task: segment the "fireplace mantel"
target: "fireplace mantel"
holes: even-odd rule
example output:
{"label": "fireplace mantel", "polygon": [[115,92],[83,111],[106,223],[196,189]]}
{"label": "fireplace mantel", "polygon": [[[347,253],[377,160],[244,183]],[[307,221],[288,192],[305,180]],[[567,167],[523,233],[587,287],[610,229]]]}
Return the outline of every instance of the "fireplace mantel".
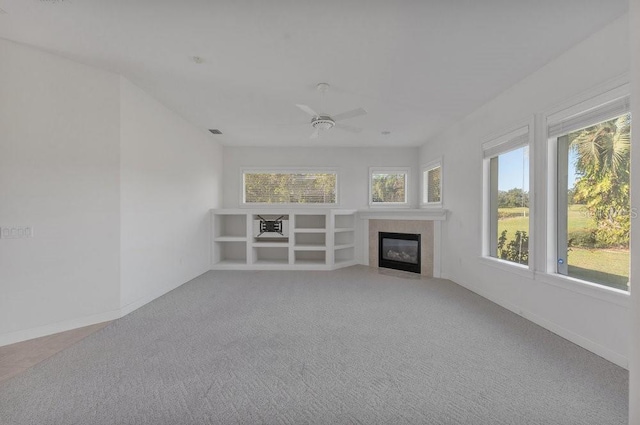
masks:
{"label": "fireplace mantel", "polygon": [[358,217],[361,219],[394,220],[418,220],[441,221],[446,220],[447,210],[443,209],[407,209],[393,208],[395,209],[386,208],[374,209],[358,210]]}

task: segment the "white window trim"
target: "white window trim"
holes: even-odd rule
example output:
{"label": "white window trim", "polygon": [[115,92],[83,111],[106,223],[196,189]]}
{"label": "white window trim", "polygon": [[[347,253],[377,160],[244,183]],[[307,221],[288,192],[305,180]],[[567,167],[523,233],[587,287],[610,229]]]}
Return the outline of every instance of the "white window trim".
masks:
{"label": "white window trim", "polygon": [[[368,177],[368,202],[370,207],[375,208],[409,208],[409,196],[411,184],[410,185],[411,167],[370,167]],[[398,174],[403,173],[405,174],[405,202],[398,202],[376,203],[373,202],[372,179],[374,173],[394,173]]]}
{"label": "white window trim", "polygon": [[[284,207],[307,208],[317,208],[340,207],[341,183],[340,172],[340,168],[336,167],[240,167],[239,174],[240,187],[239,200],[240,207],[245,208],[252,208],[256,207],[263,208],[280,208]],[[244,173],[334,173],[336,176],[336,203],[331,203],[245,203],[245,194]]]}
{"label": "white window trim", "polygon": [[[426,208],[441,208],[443,204],[444,173],[443,162],[443,157],[439,157],[439,158],[435,160],[425,164],[421,166],[420,185],[420,196],[421,198],[420,203],[421,207]],[[440,167],[440,200],[437,202],[427,202],[428,194],[425,193],[427,189],[425,186],[425,174],[434,169]]]}
{"label": "white window trim", "polygon": [[489,256],[484,256],[480,257],[481,264],[482,264],[518,275],[519,276],[525,277],[530,279],[534,279],[535,274],[531,267],[521,264],[497,258]]}
{"label": "white window trim", "polygon": [[[482,145],[483,165],[482,192],[482,206],[481,223],[482,235],[481,258],[489,260],[488,264],[498,264],[503,268],[512,268],[516,270],[527,270],[527,275],[535,270],[535,236],[534,232],[535,208],[535,162],[534,141],[535,115],[525,120],[521,121],[505,130],[488,137]],[[529,146],[529,227],[528,231],[529,241],[529,255],[528,266],[508,261],[501,260],[491,256],[491,238],[490,231],[491,227],[490,178],[490,159],[504,153],[525,146]]]}
{"label": "white window trim", "polygon": [[557,198],[558,193],[557,182],[557,140],[560,135],[549,137],[549,128],[561,122],[595,109],[622,98],[630,96],[631,91],[629,83],[619,83],[615,81],[613,87],[606,85],[601,88],[598,93],[592,91],[573,104],[565,104],[561,108],[555,108],[544,113],[544,134],[547,144],[547,177],[546,220],[547,224],[546,239],[546,266],[541,280],[546,283],[576,287],[580,286],[591,295],[599,291],[617,296],[624,294],[629,294],[629,292],[620,290],[601,284],[584,280],[558,273],[557,268],[558,255],[557,240],[558,225],[557,220],[557,211],[558,207]]}

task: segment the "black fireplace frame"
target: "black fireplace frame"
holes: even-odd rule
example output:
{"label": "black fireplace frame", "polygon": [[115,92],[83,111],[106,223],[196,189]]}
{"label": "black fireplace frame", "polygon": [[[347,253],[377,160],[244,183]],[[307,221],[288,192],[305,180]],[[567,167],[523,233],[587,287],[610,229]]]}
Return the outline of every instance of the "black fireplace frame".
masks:
{"label": "black fireplace frame", "polygon": [[[406,271],[421,274],[421,234],[394,233],[384,232],[378,232],[378,266],[380,267]],[[416,265],[411,263],[384,259],[382,254],[383,250],[383,238],[417,241],[418,243],[417,257],[418,261]]]}

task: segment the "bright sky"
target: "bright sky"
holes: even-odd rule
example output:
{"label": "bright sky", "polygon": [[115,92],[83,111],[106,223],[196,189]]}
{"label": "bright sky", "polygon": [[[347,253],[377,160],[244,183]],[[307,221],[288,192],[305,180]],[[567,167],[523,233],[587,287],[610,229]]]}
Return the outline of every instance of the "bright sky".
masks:
{"label": "bright sky", "polygon": [[523,147],[498,156],[498,189],[501,191],[507,191],[514,188],[519,188],[525,191],[529,191],[529,164],[528,147]]}
{"label": "bright sky", "polygon": [[[528,147],[523,147],[499,156],[499,177],[498,185],[500,191],[507,191],[514,188],[524,188],[524,192],[529,190],[529,166]],[[569,149],[569,156],[568,183],[568,188],[571,189],[580,176],[577,173],[575,165],[577,154],[574,149]]]}

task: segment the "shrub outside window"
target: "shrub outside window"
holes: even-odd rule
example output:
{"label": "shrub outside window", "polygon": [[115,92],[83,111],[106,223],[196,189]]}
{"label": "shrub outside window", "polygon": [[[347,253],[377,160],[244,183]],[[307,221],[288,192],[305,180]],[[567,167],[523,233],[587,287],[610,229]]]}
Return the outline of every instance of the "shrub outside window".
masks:
{"label": "shrub outside window", "polygon": [[307,171],[303,170],[289,171],[258,171],[243,171],[243,204],[298,204],[337,205],[337,173],[333,171]]}
{"label": "shrub outside window", "polygon": [[396,206],[408,204],[408,181],[409,169],[387,168],[372,168],[370,171],[370,206]]}

